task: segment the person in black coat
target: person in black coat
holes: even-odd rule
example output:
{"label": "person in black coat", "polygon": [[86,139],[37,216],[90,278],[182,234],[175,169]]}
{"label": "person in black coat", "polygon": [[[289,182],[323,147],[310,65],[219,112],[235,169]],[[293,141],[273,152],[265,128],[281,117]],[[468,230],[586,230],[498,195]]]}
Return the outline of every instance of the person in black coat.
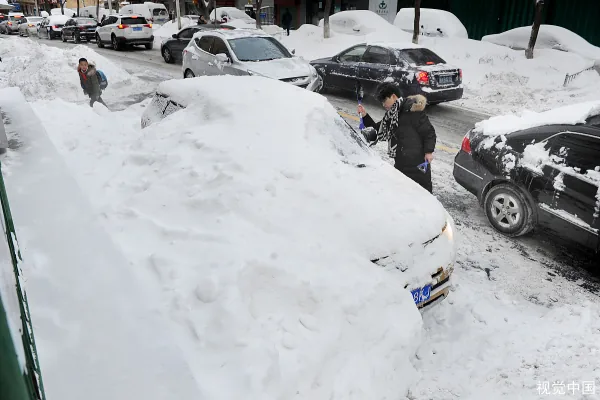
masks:
{"label": "person in black coat", "polygon": [[282,23],[284,28],[287,32],[287,36],[291,35],[290,34],[290,30],[293,17],[288,8],[287,10],[287,7],[282,17]]}
{"label": "person in black coat", "polygon": [[[380,141],[388,141],[388,155],[395,160],[395,168],[432,193],[431,164],[436,143],[436,135],[435,130],[424,111],[427,101],[425,97],[421,95],[410,96],[405,99],[401,98],[399,87],[392,83],[385,83],[380,86],[376,99],[381,102],[387,111],[382,120],[376,124],[362,105],[358,105],[358,112],[362,116],[365,127],[370,127],[376,129],[376,136],[366,140],[372,140],[374,144]],[[418,166],[425,162],[429,162],[424,173]]]}

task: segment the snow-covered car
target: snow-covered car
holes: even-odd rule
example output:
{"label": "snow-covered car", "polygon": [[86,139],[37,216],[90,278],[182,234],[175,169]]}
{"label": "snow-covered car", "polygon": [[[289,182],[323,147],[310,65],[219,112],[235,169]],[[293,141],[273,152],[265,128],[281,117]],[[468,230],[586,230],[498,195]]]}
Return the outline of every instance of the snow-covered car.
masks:
{"label": "snow-covered car", "polygon": [[152,26],[142,15],[111,15],[104,20],[96,30],[96,40],[98,47],[103,48],[107,43],[115,50],[120,50],[127,45],[143,45],[149,50],[153,49],[154,38]]}
{"label": "snow-covered car", "polygon": [[433,104],[460,99],[463,95],[462,70],[446,63],[443,59],[429,49],[409,43],[374,43],[357,44],[332,57],[314,60],[310,62],[315,68],[323,80],[323,89],[329,88],[356,93],[357,89],[361,87],[366,95],[374,95],[382,82],[393,82],[399,85],[403,96],[420,94],[426,97],[429,104]]}
{"label": "snow-covered car", "polygon": [[28,37],[33,35],[37,35],[37,30],[40,23],[42,22],[43,18],[41,17],[24,17],[19,26],[18,32],[20,36]]}
{"label": "snow-covered car", "polygon": [[37,33],[38,38],[46,38],[50,40],[56,39],[61,37],[62,32],[62,28],[64,25],[71,17],[64,15],[51,15],[48,17],[44,18],[38,26]]}
{"label": "snow-covered car", "polygon": [[247,24],[254,25],[256,21],[242,10],[235,7],[218,7],[213,10],[210,15],[210,21],[218,21],[220,22],[226,20],[227,23],[233,20],[240,20],[246,22]]}
{"label": "snow-covered car", "polygon": [[[253,146],[247,150],[258,163],[247,171],[246,179],[252,187],[254,181],[260,186],[267,171],[278,170],[289,171],[290,177],[271,188],[269,184],[262,189],[286,192],[276,203],[264,206],[274,209],[264,222],[255,221],[268,227],[281,216],[281,212],[295,214],[293,220],[287,222],[302,231],[311,230],[324,246],[328,246],[328,237],[343,241],[353,249],[357,242],[365,267],[381,268],[404,275],[402,287],[411,291],[416,305],[421,308],[447,296],[455,256],[454,227],[452,219],[435,197],[392,167],[370,149],[359,133],[353,131],[323,96],[266,78],[223,76],[168,81],[161,83],[142,117],[142,127],[149,130],[153,125],[181,119],[188,109],[211,118],[218,118],[226,112],[228,119],[246,118],[249,114],[236,112],[210,95],[210,87],[231,90],[238,97],[252,104],[253,109],[269,110],[267,128],[259,115],[256,121],[230,122],[234,127],[239,123],[251,129],[270,130],[282,121],[288,121],[293,127],[300,123],[294,116],[297,110],[309,108],[315,114],[307,129],[318,133],[322,138],[313,143],[313,148],[304,147],[294,135],[288,136],[289,132],[277,132],[286,137],[286,148]],[[285,199],[303,199],[304,195],[295,196],[294,192],[308,190],[316,195],[309,204],[303,203],[298,210],[305,210],[297,214],[292,210],[297,208]],[[280,161],[267,156],[274,151],[297,166],[288,170],[291,165],[277,165]],[[299,167],[315,163],[328,165],[322,176],[312,168]],[[219,141],[227,140],[229,128],[224,125],[222,130],[213,132]],[[196,141],[191,146],[199,150],[208,145]],[[328,203],[334,212],[325,211],[322,202]],[[362,197],[374,199],[366,204],[360,204]],[[277,95],[270,98],[263,94],[268,90]],[[182,141],[188,127],[181,125]],[[252,85],[261,96],[253,96]],[[345,232],[340,236],[332,232],[339,230]],[[350,230],[342,229],[340,224],[346,225]],[[274,112],[274,110],[294,110],[285,112]],[[306,175],[300,178],[294,171]],[[350,193],[362,193],[358,198]],[[303,188],[306,182],[311,188]],[[284,241],[292,238],[281,237]]]}
{"label": "snow-covered car", "polygon": [[454,176],[457,182],[477,197],[493,227],[508,236],[521,236],[538,227],[600,252],[600,101],[570,105],[540,113],[527,112],[520,116],[509,115],[493,117],[479,123],[464,137],[461,150],[455,157]]}
{"label": "snow-covered car", "polygon": [[66,16],[70,18],[76,17],[77,14],[76,11],[68,8],[62,8],[64,9],[58,8],[52,8],[50,12],[50,16],[55,15],[57,16],[62,15]]}
{"label": "snow-covered car", "polygon": [[[577,54],[600,63],[600,48],[593,45],[577,34],[563,27],[541,24],[536,41],[535,49],[552,49]],[[505,32],[484,36],[481,40],[517,50],[524,50],[527,48],[531,34],[531,26],[515,28]]]}
{"label": "snow-covered car", "polygon": [[161,44],[161,53],[165,62],[167,63],[182,62],[183,51],[192,39],[195,33],[202,31],[209,31],[217,29],[237,29],[234,27],[223,24],[208,24],[194,25],[193,24],[187,26],[174,34],[169,38],[164,39]]}
{"label": "snow-covered car", "polygon": [[[420,34],[425,36],[440,37],[450,37],[468,39],[468,34],[466,28],[456,16],[448,11],[436,9],[420,8]],[[407,33],[413,34],[414,26],[414,19],[415,15],[414,8],[407,7],[403,7],[397,14],[393,24]]]}
{"label": "snow-covered car", "polygon": [[183,64],[182,69],[184,78],[190,78],[207,75],[243,75],[262,76],[282,81],[312,91],[319,90],[322,84],[321,79],[314,68],[303,58],[295,57],[286,47],[273,37],[262,32],[242,29],[228,30],[219,29],[211,31],[204,31],[196,33],[183,52]]}
{"label": "snow-covered car", "polygon": [[[363,35],[375,34],[379,37],[392,41],[401,41],[405,40],[410,41],[411,39],[410,35],[395,26],[379,15],[369,10],[350,10],[339,12],[331,15],[329,20],[330,24],[330,30],[335,33],[348,35],[365,36]],[[319,22],[319,27],[323,27],[324,23],[323,18]]]}

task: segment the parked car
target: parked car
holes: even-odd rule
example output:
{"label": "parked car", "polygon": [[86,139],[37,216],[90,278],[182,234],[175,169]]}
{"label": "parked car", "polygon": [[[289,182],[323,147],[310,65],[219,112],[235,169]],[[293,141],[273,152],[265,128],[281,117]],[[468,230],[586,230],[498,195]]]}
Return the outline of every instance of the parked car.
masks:
{"label": "parked car", "polygon": [[88,42],[91,40],[96,38],[96,30],[98,23],[95,19],[89,18],[73,18],[68,20],[63,27],[61,35],[62,41],[72,40],[76,43],[80,43],[82,39]]}
{"label": "parked car", "polygon": [[62,37],[61,36],[62,29],[64,25],[71,17],[64,15],[51,15],[48,17],[44,18],[38,27],[38,38],[46,38],[50,40]]}
{"label": "parked car", "polygon": [[0,33],[5,34],[9,34],[17,33],[19,28],[19,25],[20,21],[25,17],[18,15],[9,15],[4,21],[0,22]]}
{"label": "parked car", "polygon": [[426,97],[429,104],[433,104],[460,99],[463,95],[462,76],[462,69],[449,65],[435,53],[426,48],[406,43],[373,43],[369,44],[363,43],[351,47],[332,57],[310,61],[322,78],[324,90],[329,88],[356,93],[357,88],[361,87],[366,95],[374,95],[379,85],[383,82],[395,82],[400,86],[403,96],[420,94]]}
{"label": "parked car", "polygon": [[143,45],[149,50],[153,48],[154,39],[152,26],[142,15],[111,15],[96,29],[96,39],[98,47],[103,48],[105,44],[110,44],[114,50],[121,50],[124,45]]}
{"label": "parked car", "polygon": [[203,24],[201,25],[197,25],[189,26],[183,29],[176,34],[173,34],[172,37],[164,40],[161,45],[161,53],[166,63],[181,62],[183,57],[182,56],[183,52],[196,32],[218,29],[234,29],[236,28],[223,24]]}
{"label": "parked car", "polygon": [[77,14],[76,11],[68,8],[62,8],[64,9],[58,8],[54,8],[50,10],[50,15],[62,15],[66,16],[70,18],[76,17]]}
{"label": "parked car", "polygon": [[129,4],[121,7],[120,11],[121,15],[136,15],[144,17],[149,22],[154,24],[161,25],[169,21],[169,14],[164,4],[158,3],[149,2],[145,2],[142,4]]}
{"label": "parked car", "polygon": [[[573,111],[562,108],[540,114],[533,123],[518,124],[516,129],[492,135],[484,129],[487,125],[481,123],[464,136],[460,152],[456,155],[453,174],[458,183],[478,198],[491,225],[497,230],[508,236],[524,235],[537,227],[600,252],[600,115],[582,116],[579,123],[556,121],[562,118],[572,119]],[[506,121],[497,118],[492,121],[496,130],[515,125],[515,117]],[[596,109],[600,109],[600,103],[596,102]]]}
{"label": "parked car", "polygon": [[317,91],[321,84],[321,80],[315,69],[305,60],[292,55],[285,46],[271,36],[258,31],[217,29],[212,31],[201,31],[195,34],[183,53],[183,74],[185,79],[203,75],[257,75],[279,80],[313,91]]}
{"label": "parked car", "polygon": [[39,25],[43,19],[42,17],[38,17],[33,16],[33,17],[24,17],[19,25],[18,32],[20,36],[26,36],[37,35],[37,30]]}

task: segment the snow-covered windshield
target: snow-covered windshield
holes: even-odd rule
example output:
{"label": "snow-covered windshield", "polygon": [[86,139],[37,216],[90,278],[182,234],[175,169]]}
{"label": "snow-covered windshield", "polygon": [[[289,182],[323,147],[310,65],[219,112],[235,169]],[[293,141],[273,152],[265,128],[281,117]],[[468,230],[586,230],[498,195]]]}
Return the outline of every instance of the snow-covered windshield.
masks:
{"label": "snow-covered windshield", "polygon": [[264,37],[246,37],[242,38],[230,39],[228,41],[233,52],[240,61],[265,61],[283,58],[292,58],[291,54],[280,44],[274,38]]}
{"label": "snow-covered windshield", "polygon": [[430,50],[425,48],[418,48],[416,49],[405,49],[400,51],[401,56],[407,60],[411,64],[419,66],[432,65],[439,64],[443,64],[446,62]]}

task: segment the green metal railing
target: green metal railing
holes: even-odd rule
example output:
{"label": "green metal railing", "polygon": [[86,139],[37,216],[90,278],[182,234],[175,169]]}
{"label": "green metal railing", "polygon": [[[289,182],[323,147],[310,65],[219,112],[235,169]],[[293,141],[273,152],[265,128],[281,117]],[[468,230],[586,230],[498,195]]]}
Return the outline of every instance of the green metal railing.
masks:
{"label": "green metal railing", "polygon": [[33,330],[26,293],[22,285],[23,274],[20,265],[22,259],[18,244],[0,162],[0,200],[4,222],[3,226],[11,258],[16,283],[15,288],[17,294],[21,319],[21,336],[23,349],[25,356],[25,369],[22,368],[18,359],[16,345],[12,338],[8,321],[8,316],[0,296],[0,346],[2,357],[0,361],[0,390],[3,400],[6,393],[6,399],[15,400],[46,400],[39,361],[34,338]]}

